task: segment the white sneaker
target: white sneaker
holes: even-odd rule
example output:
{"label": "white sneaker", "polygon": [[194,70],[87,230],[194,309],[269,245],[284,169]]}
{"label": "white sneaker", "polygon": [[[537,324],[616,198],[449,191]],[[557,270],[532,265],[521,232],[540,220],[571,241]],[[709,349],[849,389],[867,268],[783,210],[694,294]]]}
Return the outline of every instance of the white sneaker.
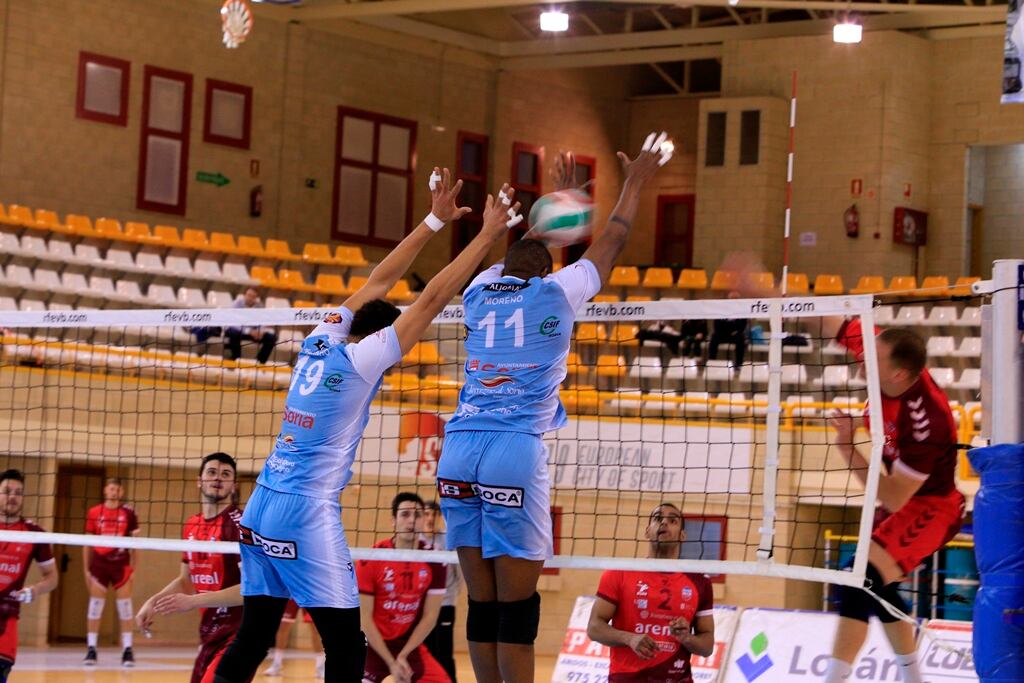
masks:
{"label": "white sneaker", "polygon": [[326,664],[325,657],[322,655],[316,657],[315,672],[315,678],[321,680],[325,679],[325,666]]}
{"label": "white sneaker", "polygon": [[265,669],[263,673],[264,676],[280,676],[282,671],[283,665],[282,661],[275,660],[271,662],[270,666]]}

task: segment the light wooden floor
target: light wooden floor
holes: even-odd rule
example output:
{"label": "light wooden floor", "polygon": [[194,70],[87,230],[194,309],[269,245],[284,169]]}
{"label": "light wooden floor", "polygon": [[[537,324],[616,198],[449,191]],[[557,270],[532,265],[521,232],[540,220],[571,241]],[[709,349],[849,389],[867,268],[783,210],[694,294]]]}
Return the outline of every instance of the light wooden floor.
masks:
{"label": "light wooden floor", "polygon": [[[140,648],[135,650],[137,663],[135,669],[122,669],[120,665],[120,650],[100,648],[98,666],[87,670],[81,664],[85,648],[77,647],[55,647],[43,649],[26,648],[19,652],[17,662],[9,679],[10,683],[177,683],[189,680],[195,650],[178,648]],[[313,681],[314,658],[311,653],[290,650],[286,657],[283,675],[279,677],[266,677],[258,674],[255,682],[276,683],[289,683],[293,681]],[[459,652],[456,656],[459,683],[475,683],[468,655]],[[551,656],[537,656],[536,681],[550,681],[555,659]]]}

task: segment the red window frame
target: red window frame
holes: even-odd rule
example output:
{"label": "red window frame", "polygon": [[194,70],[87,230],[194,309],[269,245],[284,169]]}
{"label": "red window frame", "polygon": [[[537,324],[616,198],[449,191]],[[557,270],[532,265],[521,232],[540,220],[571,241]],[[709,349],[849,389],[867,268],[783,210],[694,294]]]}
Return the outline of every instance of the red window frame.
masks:
{"label": "red window frame", "polygon": [[[457,133],[455,174],[457,179],[463,180],[464,185],[469,182],[477,183],[481,186],[482,196],[486,197],[488,189],[489,147],[489,136],[460,130]],[[479,232],[483,224],[482,214],[474,211],[458,220],[452,231],[451,250],[451,258],[454,259],[465,245],[461,243],[461,237],[467,225]],[[471,174],[466,172],[463,167],[463,145],[465,141],[476,142],[481,146],[482,152],[480,167],[482,174]]]}
{"label": "red window frame", "polygon": [[[533,193],[536,200],[542,195],[542,185],[545,147],[521,142],[513,142],[511,160],[510,185],[517,193],[521,191]],[[530,184],[518,181],[518,158],[520,153],[529,153],[535,155],[534,183]],[[529,230],[528,221],[524,220],[520,225],[509,231],[508,244],[511,244],[521,238]],[[529,207],[524,207],[524,218],[529,219]]]}
{"label": "red window frame", "polygon": [[[719,557],[715,558],[700,558],[703,559],[710,559],[725,560],[727,552],[728,538],[727,534],[728,530],[728,518],[724,516],[708,515],[697,515],[683,514],[684,525],[686,521],[696,521],[718,523],[721,525],[721,539],[719,543],[720,549]],[[708,574],[712,583],[725,583],[725,574]],[[700,542],[700,539],[692,539],[696,542]]]}
{"label": "red window frame", "polygon": [[[80,51],[79,58],[77,91],[76,96],[76,117],[119,126],[126,126],[128,118],[128,101],[131,63],[126,60],[90,52]],[[85,109],[86,69],[88,63],[94,63],[121,70],[122,74],[120,102],[120,111],[118,115],[112,115]]]}
{"label": "red window frame", "polygon": [[[140,209],[178,215],[186,214],[187,198],[187,183],[189,152],[191,129],[191,112],[193,77],[190,73],[176,71],[150,65],[144,65],[144,84],[142,121],[140,127],[140,148],[136,206]],[[175,204],[165,204],[144,199],[148,150],[146,142],[150,135],[154,135],[180,141],[182,145],[179,173],[178,200]],[[149,123],[151,84],[152,77],[159,77],[184,82],[184,95],[181,132],[172,132],[150,127]]]}
{"label": "red window frame", "polygon": [[[552,526],[552,533],[553,555],[560,554],[563,508],[560,506],[551,506],[550,510]],[[560,569],[553,567],[544,567],[542,570],[542,575],[559,575]]]}
{"label": "red window frame", "polygon": [[[597,162],[595,157],[576,154],[575,159],[577,169],[582,166],[590,168],[590,172],[586,187],[582,189],[592,198],[595,196],[596,181],[597,175]],[[578,244],[563,248],[561,252],[561,261],[563,265],[569,265],[583,256],[593,239],[589,239]],[[573,180],[575,187],[575,177]]]}
{"label": "red window frame", "polygon": [[[203,138],[204,142],[249,150],[251,141],[251,123],[253,92],[253,87],[230,82],[208,78],[206,81]],[[214,89],[237,94],[244,96],[244,111],[243,130],[241,138],[233,138],[212,133],[210,128],[212,117],[212,99]]]}
{"label": "red window frame", "polygon": [[[691,257],[691,264],[678,264],[685,268],[691,268],[694,254],[693,245],[695,233],[695,206],[696,202],[694,194],[669,194],[667,195],[658,195],[657,200],[655,233],[656,231],[655,245],[663,245],[665,239],[663,222],[664,208],[667,204],[679,203],[688,205],[690,231],[687,250]],[[656,246],[653,261],[658,265],[667,265],[658,259],[658,250]]]}
{"label": "red window frame", "polygon": [[[400,241],[375,237],[377,177],[381,171],[393,175],[405,175],[407,182],[405,236],[415,227],[411,222],[416,160],[417,121],[339,105],[337,115],[332,207],[331,238],[354,243],[385,247],[395,247]],[[338,200],[340,192],[340,173],[342,166],[351,166],[371,171],[369,226],[369,235],[362,235],[342,232],[338,227]],[[365,119],[374,123],[373,162],[344,159],[343,123],[346,116]],[[381,165],[377,161],[379,150],[380,124],[386,124],[409,129],[409,161],[407,171]]]}

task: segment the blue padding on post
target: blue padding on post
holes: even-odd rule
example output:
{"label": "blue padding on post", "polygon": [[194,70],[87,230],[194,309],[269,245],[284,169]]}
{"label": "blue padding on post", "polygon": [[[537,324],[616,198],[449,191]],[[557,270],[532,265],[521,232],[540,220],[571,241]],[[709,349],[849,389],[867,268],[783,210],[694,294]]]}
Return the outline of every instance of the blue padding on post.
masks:
{"label": "blue padding on post", "polygon": [[974,502],[975,554],[981,581],[974,608],[974,633],[973,640],[975,667],[982,683],[1001,683],[1024,680],[1024,624],[1013,617],[1016,610],[1024,609],[1024,445],[1006,444],[971,450],[968,455],[972,465],[981,476],[981,486]]}

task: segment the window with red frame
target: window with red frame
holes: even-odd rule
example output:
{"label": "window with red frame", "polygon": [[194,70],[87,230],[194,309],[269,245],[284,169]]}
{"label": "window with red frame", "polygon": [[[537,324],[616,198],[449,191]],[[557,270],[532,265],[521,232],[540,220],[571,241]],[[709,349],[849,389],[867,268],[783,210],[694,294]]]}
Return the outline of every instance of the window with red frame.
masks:
{"label": "window with red frame", "polygon": [[189,150],[192,86],[193,78],[191,74],[147,65],[144,69],[144,85],[137,194],[137,208],[184,216],[186,210],[187,175]]}
{"label": "window with red frame", "polygon": [[[590,156],[576,155],[575,186],[580,188],[593,198],[595,190],[596,174],[596,159]],[[584,242],[564,248],[561,255],[562,263],[566,266],[580,259],[592,242],[590,238]]]}
{"label": "window with red frame", "polygon": [[455,177],[463,181],[463,186],[458,202],[460,206],[469,206],[473,211],[457,221],[452,232],[451,258],[454,259],[479,232],[483,222],[482,213],[488,192],[487,188],[489,137],[480,134],[459,131],[457,137]]}
{"label": "window with red frame", "polygon": [[416,122],[372,112],[339,106],[338,110],[332,217],[332,238],[370,245],[389,247],[396,246],[411,229],[411,215],[415,166]]}
{"label": "window with red frame", "polygon": [[81,51],[79,57],[78,80],[76,99],[76,116],[80,118],[122,126],[127,126],[127,109],[130,74],[130,62],[118,58]]}
{"label": "window with red frame", "polygon": [[[534,201],[542,195],[542,171],[544,160],[544,148],[520,142],[514,142],[512,153],[511,186],[515,191],[515,200],[522,203],[520,211],[525,218],[529,219],[529,213]],[[509,245],[524,236],[529,228],[527,219],[509,231]]]}
{"label": "window with red frame", "polygon": [[213,79],[206,79],[204,122],[204,142],[246,149],[250,149],[252,103],[253,91],[251,87]]}
{"label": "window with red frame", "polygon": [[[560,543],[562,519],[563,511],[561,506],[552,506],[550,509],[552,529],[553,549],[553,554],[556,555],[560,553]],[[542,569],[542,574],[547,575],[558,575],[560,570],[552,567],[546,567]]]}
{"label": "window with red frame", "polygon": [[[684,527],[686,534],[686,540],[681,544],[680,559],[711,560],[726,560],[727,530],[727,518],[723,516],[700,516],[684,515]],[[724,575],[709,575],[712,581],[716,583],[722,583],[725,579]]]}

